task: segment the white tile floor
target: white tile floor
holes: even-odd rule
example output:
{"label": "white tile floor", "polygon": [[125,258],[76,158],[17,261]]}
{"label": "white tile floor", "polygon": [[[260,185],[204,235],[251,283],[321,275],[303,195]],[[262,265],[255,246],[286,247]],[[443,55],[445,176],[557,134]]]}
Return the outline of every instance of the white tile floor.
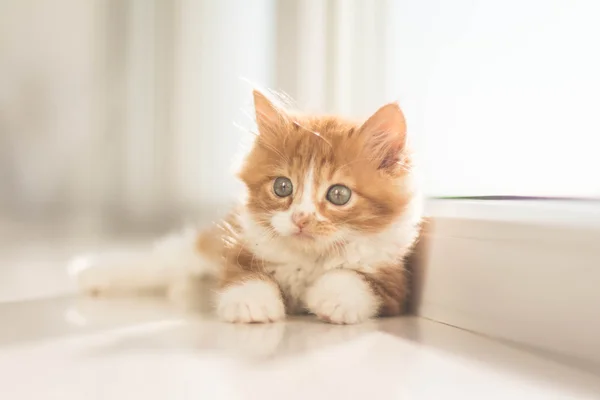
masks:
{"label": "white tile floor", "polygon": [[9,246],[0,247],[0,292],[4,291],[0,306],[0,399],[58,399],[62,400],[105,399],[313,399],[385,399],[389,398],[408,399],[585,399],[600,398],[600,382],[597,376],[465,331],[415,317],[386,319],[355,326],[333,326],[305,317],[268,325],[237,325],[218,322],[210,314],[182,312],[158,299],[110,300],[83,299],[68,295],[51,299],[39,297],[67,291],[68,285],[62,273],[62,259],[72,250],[87,250],[88,245],[98,246],[99,241],[66,246],[64,241],[48,242],[41,247],[29,242],[14,242]]}

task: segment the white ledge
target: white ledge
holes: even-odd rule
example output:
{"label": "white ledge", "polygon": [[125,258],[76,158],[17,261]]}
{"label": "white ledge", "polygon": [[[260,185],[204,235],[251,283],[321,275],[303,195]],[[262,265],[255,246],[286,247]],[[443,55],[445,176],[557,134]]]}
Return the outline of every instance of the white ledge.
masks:
{"label": "white ledge", "polygon": [[437,200],[430,202],[428,209],[432,222],[427,238],[427,253],[419,274],[420,287],[416,310],[419,315],[465,329],[527,345],[600,365],[600,205],[590,202]]}

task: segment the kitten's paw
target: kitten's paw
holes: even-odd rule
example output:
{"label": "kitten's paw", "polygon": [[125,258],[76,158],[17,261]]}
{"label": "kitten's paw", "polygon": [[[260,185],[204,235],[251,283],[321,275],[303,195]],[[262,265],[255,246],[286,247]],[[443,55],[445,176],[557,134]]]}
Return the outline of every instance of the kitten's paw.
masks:
{"label": "kitten's paw", "polygon": [[279,289],[275,283],[257,279],[251,280],[225,288],[218,294],[217,303],[217,312],[219,317],[223,320],[229,322],[256,323],[274,322],[285,318],[285,307]]}
{"label": "kitten's paw", "polygon": [[337,324],[355,324],[376,316],[379,305],[379,301],[367,282],[359,275],[353,271],[340,269],[328,272],[319,278],[307,291],[305,301],[309,310],[322,320]]}

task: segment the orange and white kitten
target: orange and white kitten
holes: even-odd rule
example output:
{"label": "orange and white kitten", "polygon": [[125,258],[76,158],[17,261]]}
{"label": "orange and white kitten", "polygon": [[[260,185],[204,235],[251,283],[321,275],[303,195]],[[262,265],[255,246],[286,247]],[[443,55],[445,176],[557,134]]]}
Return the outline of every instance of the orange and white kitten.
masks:
{"label": "orange and white kitten", "polygon": [[385,105],[361,125],[338,117],[303,115],[289,112],[275,105],[259,92],[254,91],[258,135],[238,174],[247,189],[247,199],[219,224],[205,231],[191,230],[162,240],[147,254],[129,257],[91,261],[75,273],[81,290],[90,294],[134,293],[164,287],[171,293],[186,293],[180,287],[194,276],[208,275],[217,278],[215,304],[218,317],[229,322],[268,322],[282,320],[288,314],[310,312],[325,321],[340,324],[358,323],[372,317],[397,315],[403,312],[408,290],[403,260],[410,251],[417,237],[421,215],[421,201],[418,194],[409,152],[406,145],[405,117],[396,103]]}

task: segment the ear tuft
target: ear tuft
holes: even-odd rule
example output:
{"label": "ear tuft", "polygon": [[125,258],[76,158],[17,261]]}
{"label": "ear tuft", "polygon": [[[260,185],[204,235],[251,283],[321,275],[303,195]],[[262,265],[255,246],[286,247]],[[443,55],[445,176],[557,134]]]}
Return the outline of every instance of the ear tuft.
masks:
{"label": "ear tuft", "polygon": [[277,107],[261,92],[255,89],[253,92],[256,120],[260,134],[264,134],[268,132],[272,132],[275,127],[277,126],[281,119],[285,114]]}
{"label": "ear tuft", "polygon": [[401,154],[404,149],[406,142],[406,124],[404,115],[397,103],[391,103],[382,107],[373,114],[360,128],[360,134],[364,136],[367,149],[373,158],[379,163],[378,169],[389,169],[395,167],[400,160]]}

